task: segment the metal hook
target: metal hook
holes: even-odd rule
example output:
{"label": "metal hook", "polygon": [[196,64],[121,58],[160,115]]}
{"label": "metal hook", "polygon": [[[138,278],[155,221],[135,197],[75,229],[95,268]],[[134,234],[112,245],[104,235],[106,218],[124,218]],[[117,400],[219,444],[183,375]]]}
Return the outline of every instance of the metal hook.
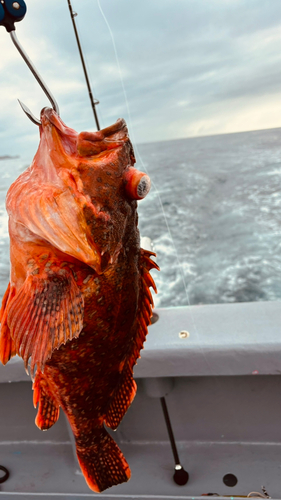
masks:
{"label": "metal hook", "polygon": [[[15,32],[15,30],[10,32],[11,38],[15,46],[24,60],[31,71],[44,92],[49,100],[55,112],[59,115],[59,107],[57,102],[40,75],[19,42]],[[32,122],[39,126],[41,125],[41,121],[35,117],[26,105],[19,100],[19,103],[25,113],[29,118]]]}

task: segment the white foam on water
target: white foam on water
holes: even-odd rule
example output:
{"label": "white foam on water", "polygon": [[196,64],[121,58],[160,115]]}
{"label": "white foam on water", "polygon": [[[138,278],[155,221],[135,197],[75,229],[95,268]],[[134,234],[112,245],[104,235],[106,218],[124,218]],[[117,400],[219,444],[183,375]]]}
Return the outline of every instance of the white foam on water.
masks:
{"label": "white foam on water", "polygon": [[7,243],[5,240],[9,238],[8,227],[8,216],[6,212],[4,211],[5,209],[5,207],[0,206],[0,245],[6,245]]}

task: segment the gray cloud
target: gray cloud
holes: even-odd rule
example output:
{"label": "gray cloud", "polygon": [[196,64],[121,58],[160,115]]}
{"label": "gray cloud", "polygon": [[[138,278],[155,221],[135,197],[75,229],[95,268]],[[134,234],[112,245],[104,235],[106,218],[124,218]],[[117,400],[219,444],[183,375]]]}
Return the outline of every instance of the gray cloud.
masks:
{"label": "gray cloud", "polygon": [[[272,114],[273,101],[281,99],[280,79],[281,53],[281,4],[279,0],[268,2],[257,0],[199,0],[122,0],[99,0],[113,33],[131,113],[135,136],[138,142],[182,137],[190,135],[219,133],[277,126],[277,112]],[[62,118],[69,125],[79,130],[95,128],[68,9],[66,1],[49,0],[48,3],[28,0],[28,15],[17,27],[18,36],[60,104]],[[15,99],[19,97],[38,115],[42,107],[49,103],[12,45],[3,28],[0,35],[0,42],[4,55],[0,68],[0,154],[20,154],[31,157],[35,152],[38,142],[38,129],[23,115]],[[78,12],[77,23],[95,95],[100,101],[98,112],[104,127],[122,116],[129,119],[111,37],[96,0],[73,0],[73,9]]]}

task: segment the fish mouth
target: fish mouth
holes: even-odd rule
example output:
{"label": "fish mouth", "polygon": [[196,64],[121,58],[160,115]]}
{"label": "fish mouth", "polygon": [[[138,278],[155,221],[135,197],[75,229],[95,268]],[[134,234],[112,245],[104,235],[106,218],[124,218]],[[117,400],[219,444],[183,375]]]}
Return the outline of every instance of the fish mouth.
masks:
{"label": "fish mouth", "polygon": [[[56,144],[56,148],[62,147],[67,153],[74,154],[81,158],[95,156],[107,151],[117,148],[130,141],[127,126],[125,120],[120,117],[114,124],[96,132],[82,132],[78,134],[76,131],[69,127],[68,128],[54,110],[50,108],[44,108],[41,112],[41,121],[40,132],[43,133],[49,131],[52,135],[52,141]],[[133,149],[132,151],[132,155],[134,158]]]}
{"label": "fish mouth", "polygon": [[82,132],[78,135],[77,144],[77,149],[79,156],[86,157],[95,156],[100,154],[105,151],[109,151],[117,148],[121,146],[126,142],[129,142],[129,138],[128,131],[126,123],[124,119],[118,119],[114,124],[101,130],[97,132]]}

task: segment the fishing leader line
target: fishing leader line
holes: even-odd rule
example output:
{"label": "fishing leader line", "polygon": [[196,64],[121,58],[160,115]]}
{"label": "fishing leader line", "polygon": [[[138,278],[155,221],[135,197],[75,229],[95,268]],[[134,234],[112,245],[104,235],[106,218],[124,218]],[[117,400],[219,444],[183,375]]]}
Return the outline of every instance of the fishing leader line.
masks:
{"label": "fishing leader line", "polygon": [[[110,34],[113,47],[120,80],[128,114],[128,119],[130,131],[132,138],[133,145],[144,171],[151,177],[148,170],[143,161],[138,149],[134,133],[134,129],[133,127],[131,113],[126,90],[119,61],[119,58],[114,36],[108,21],[102,8],[99,0],[97,0],[98,7]],[[175,244],[170,228],[161,198],[160,193],[152,179],[151,183],[156,193],[165,223],[176,257],[178,267],[183,284],[187,300],[188,306],[191,306],[190,300],[183,270]],[[72,5],[70,9],[73,24],[75,25],[75,29],[76,39],[79,38],[78,29],[73,18],[77,16],[77,13],[72,10]],[[191,310],[190,312],[194,330],[199,337],[197,327]],[[82,45],[79,39],[78,47],[81,56],[81,51],[80,44]],[[90,88],[90,83],[87,76],[87,84]],[[70,1],[68,0],[68,4],[71,5]],[[91,65],[87,64],[88,68]],[[87,62],[87,57],[85,57],[85,58]],[[84,65],[82,61],[83,69]],[[99,113],[101,114],[100,108]]]}
{"label": "fishing leader line", "polygon": [[[130,109],[121,69],[116,45],[114,36],[108,21],[102,8],[100,4],[100,0],[97,0],[97,3],[102,16],[110,34],[113,46],[116,62],[120,79],[125,101],[129,120],[130,134],[132,136],[132,140],[134,148],[138,156],[143,169],[150,176],[148,170],[143,161],[138,149],[134,133],[134,131]],[[172,243],[177,259],[178,266],[180,270],[183,283],[187,299],[188,305],[191,306],[190,301],[186,283],[182,267],[174,241],[171,232],[165,212],[163,204],[161,198],[160,193],[155,184],[151,179],[151,183],[156,192],[165,222],[166,227]]]}

